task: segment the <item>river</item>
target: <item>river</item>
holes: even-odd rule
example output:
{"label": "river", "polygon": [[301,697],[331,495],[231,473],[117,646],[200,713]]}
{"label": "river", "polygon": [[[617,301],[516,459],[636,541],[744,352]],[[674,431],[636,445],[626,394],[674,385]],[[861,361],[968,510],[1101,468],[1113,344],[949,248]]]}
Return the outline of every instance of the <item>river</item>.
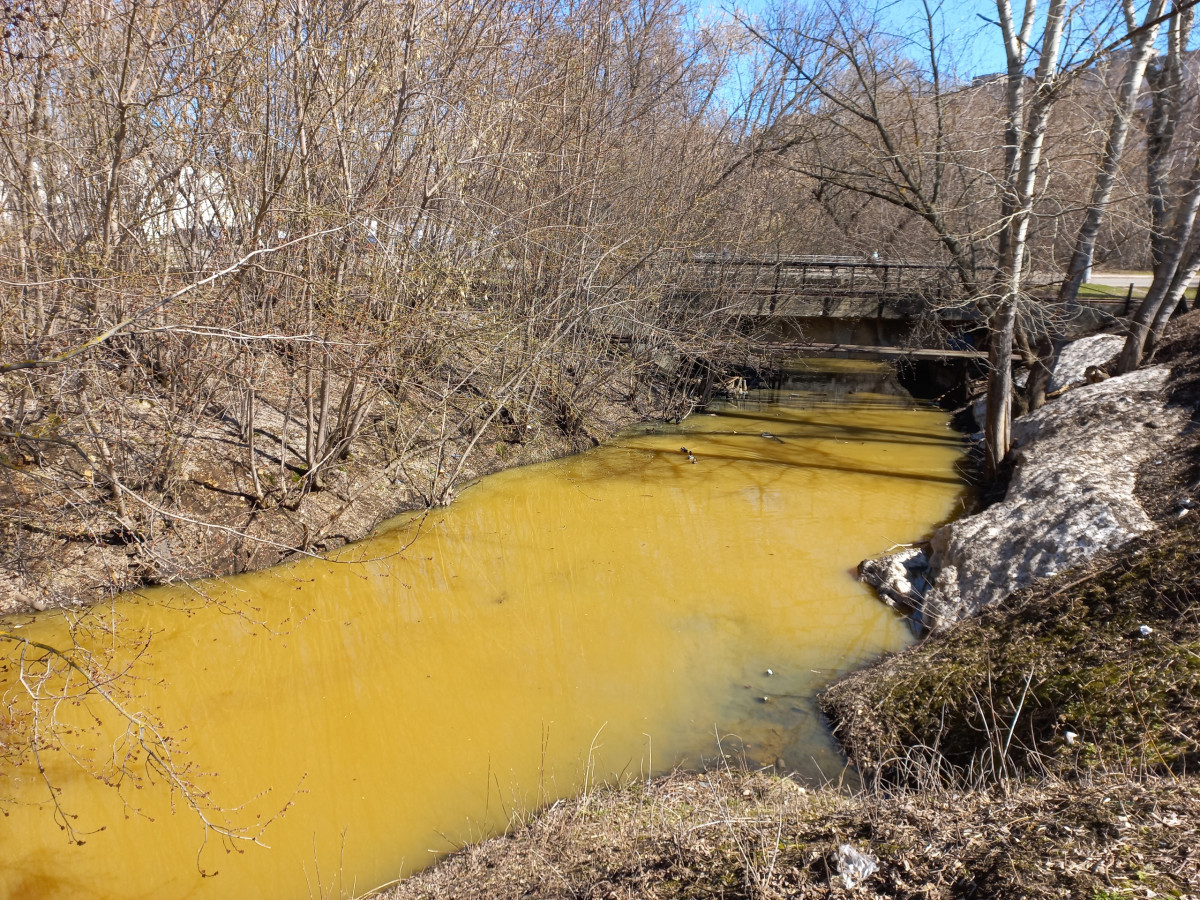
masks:
{"label": "river", "polygon": [[[693,415],[677,427],[642,427],[584,455],[492,475],[466,488],[449,508],[392,519],[372,537],[334,554],[205,584],[154,589],[85,614],[10,618],[3,630],[58,649],[78,647],[72,659],[125,671],[98,696],[56,657],[38,664],[39,650],[7,643],[0,681],[6,706],[0,767],[0,898],[294,898],[355,896],[430,863],[439,855],[504,827],[511,817],[605,781],[640,778],[718,758],[779,768],[805,778],[836,777],[845,766],[818,716],[812,696],[833,677],[912,640],[908,625],[855,580],[858,560],[925,535],[961,508],[960,441],[941,411],[910,401],[882,368],[829,363],[796,371],[783,387]],[[44,778],[29,755],[19,758],[20,736],[39,728]]]}

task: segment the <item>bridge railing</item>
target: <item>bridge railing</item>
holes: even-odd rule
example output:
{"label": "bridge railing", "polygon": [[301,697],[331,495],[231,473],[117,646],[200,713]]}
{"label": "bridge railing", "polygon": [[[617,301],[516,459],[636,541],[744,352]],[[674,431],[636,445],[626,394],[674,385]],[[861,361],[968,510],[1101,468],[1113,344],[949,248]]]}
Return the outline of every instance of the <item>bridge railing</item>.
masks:
{"label": "bridge railing", "polygon": [[[873,259],[861,256],[820,256],[804,255],[738,256],[721,253],[697,253],[664,261],[665,266],[647,274],[644,285],[637,273],[606,292],[606,318],[621,319],[629,305],[615,301],[628,292],[630,304],[650,291],[665,304],[693,310],[704,307],[717,316],[756,317],[918,320],[929,318],[971,328],[987,314],[962,287],[953,269],[945,264],[903,259]],[[1048,279],[1030,279],[1029,290],[1040,306],[1039,315],[1052,317],[1064,328],[1099,327],[1127,314],[1129,300],[1119,297],[1081,298],[1069,307],[1056,304],[1058,284]]]}
{"label": "bridge railing", "polygon": [[950,270],[943,265],[897,260],[866,260],[856,257],[725,257],[715,254],[697,254],[681,271],[681,287],[708,287],[718,283],[737,290],[764,291],[826,290],[842,293],[890,291],[900,293],[945,293],[954,285]]}
{"label": "bridge railing", "polygon": [[[759,314],[796,314],[795,305],[825,304],[834,315],[866,314],[868,305],[883,303],[879,315],[911,315],[920,310],[938,309],[943,317],[968,320],[979,317],[969,302],[953,269],[945,264],[911,260],[845,256],[782,255],[776,256],[736,256],[720,253],[695,253],[679,266],[678,289],[685,294],[714,293],[755,306]],[[1045,313],[1073,317],[1081,314],[1112,318],[1128,315],[1130,297],[1080,297],[1068,308],[1055,312],[1059,281],[1029,278],[1027,286],[1033,298],[1046,305]]]}
{"label": "bridge railing", "polygon": [[945,265],[904,260],[876,260],[847,256],[798,256],[738,257],[719,254],[695,254],[679,267],[677,289],[684,295],[718,295],[745,306],[748,314],[814,315],[813,304],[822,305],[816,315],[847,315],[912,316],[924,307],[945,305],[954,299],[957,284]]}

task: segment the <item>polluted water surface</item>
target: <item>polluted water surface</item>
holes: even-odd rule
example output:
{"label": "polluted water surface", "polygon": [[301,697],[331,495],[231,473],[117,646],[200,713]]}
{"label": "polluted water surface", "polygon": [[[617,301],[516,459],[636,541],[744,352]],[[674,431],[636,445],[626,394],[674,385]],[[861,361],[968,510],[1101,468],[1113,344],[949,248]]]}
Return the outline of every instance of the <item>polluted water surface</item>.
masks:
{"label": "polluted water surface", "polygon": [[0,681],[7,715],[0,766],[0,898],[293,898],[357,896],[433,862],[437,856],[505,827],[512,817],[594,785],[709,764],[722,753],[736,764],[773,766],[802,778],[837,777],[845,765],[819,719],[813,695],[838,675],[911,641],[909,626],[855,579],[857,561],[925,535],[960,509],[963,488],[955,470],[964,448],[941,411],[914,402],[877,366],[830,365],[795,371],[778,389],[715,405],[674,427],[640,427],[591,452],[489,476],[466,488],[449,508],[398,517],[330,558],[307,558],[260,573],[147,591],[85,613],[9,618]]}

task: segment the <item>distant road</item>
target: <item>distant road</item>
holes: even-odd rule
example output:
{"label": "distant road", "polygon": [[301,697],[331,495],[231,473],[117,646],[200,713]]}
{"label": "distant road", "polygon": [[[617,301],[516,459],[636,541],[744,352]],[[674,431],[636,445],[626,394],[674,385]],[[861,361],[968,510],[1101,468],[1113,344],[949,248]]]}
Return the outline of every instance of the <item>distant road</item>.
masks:
{"label": "distant road", "polygon": [[[1108,286],[1125,288],[1132,284],[1138,288],[1148,288],[1152,282],[1152,275],[1148,273],[1109,273],[1093,271],[1090,283]],[[1197,285],[1197,279],[1193,279],[1188,286],[1191,287]]]}

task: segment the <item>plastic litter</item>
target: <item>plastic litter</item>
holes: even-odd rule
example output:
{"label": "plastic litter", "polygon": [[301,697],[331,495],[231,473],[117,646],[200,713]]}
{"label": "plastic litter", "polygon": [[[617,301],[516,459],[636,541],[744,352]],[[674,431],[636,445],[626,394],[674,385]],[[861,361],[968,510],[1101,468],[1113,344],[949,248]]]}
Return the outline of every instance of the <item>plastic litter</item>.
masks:
{"label": "plastic litter", "polygon": [[859,850],[848,844],[842,844],[837,849],[835,855],[835,865],[846,889],[855,891],[868,878],[878,870],[878,862],[871,854]]}
{"label": "plastic litter", "polygon": [[1149,636],[1153,633],[1154,629],[1147,625],[1143,624],[1138,627],[1138,632],[1140,636],[1144,638]]}

